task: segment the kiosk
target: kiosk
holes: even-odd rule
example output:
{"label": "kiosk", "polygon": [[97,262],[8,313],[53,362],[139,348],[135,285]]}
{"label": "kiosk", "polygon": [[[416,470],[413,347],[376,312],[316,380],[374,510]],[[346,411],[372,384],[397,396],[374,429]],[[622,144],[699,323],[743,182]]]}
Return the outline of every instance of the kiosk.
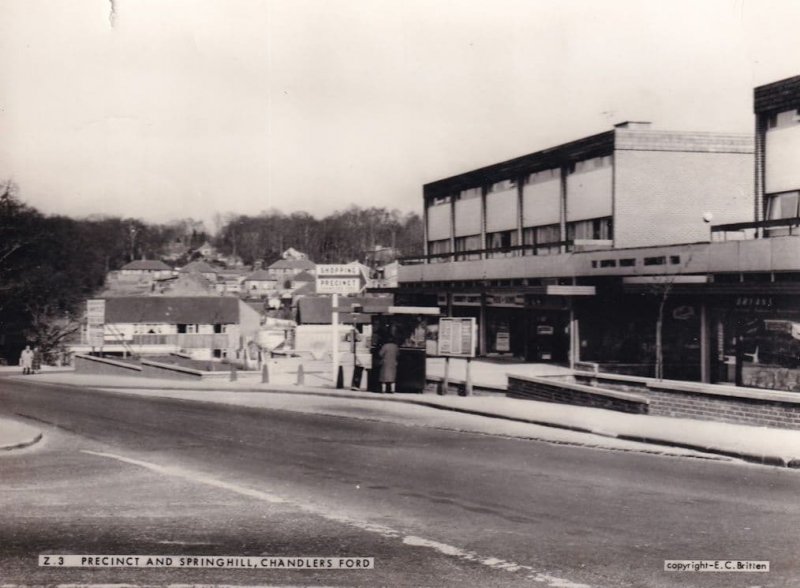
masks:
{"label": "kiosk", "polygon": [[426,382],[426,356],[436,354],[436,338],[438,329],[439,309],[435,307],[409,307],[391,306],[384,311],[372,313],[372,337],[370,347],[372,366],[368,374],[368,389],[373,392],[380,392],[379,378],[381,361],[380,352],[382,345],[388,341],[393,341],[398,345],[397,378],[395,385],[395,392],[423,393]]}

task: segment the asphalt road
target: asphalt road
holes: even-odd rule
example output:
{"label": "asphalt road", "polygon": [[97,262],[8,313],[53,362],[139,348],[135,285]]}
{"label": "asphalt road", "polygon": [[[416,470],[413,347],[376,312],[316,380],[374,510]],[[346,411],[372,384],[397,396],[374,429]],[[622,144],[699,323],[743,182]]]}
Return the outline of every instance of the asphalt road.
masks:
{"label": "asphalt road", "polygon": [[[781,586],[800,585],[800,472],[761,466],[591,449],[363,420],[55,388],[0,379],[0,413],[39,422],[47,435],[44,445],[0,456],[0,582],[8,583],[196,583],[324,585],[459,586]],[[132,554],[270,556],[360,556],[376,558],[374,571],[301,570],[127,569],[46,568],[37,566],[38,554]],[[664,572],[665,559],[719,559],[768,560],[772,570],[767,574]]]}

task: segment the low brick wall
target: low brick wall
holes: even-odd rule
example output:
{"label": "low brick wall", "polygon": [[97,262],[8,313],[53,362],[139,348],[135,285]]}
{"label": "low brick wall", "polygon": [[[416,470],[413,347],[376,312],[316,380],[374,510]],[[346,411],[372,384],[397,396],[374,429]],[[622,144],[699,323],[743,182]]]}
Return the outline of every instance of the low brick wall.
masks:
{"label": "low brick wall", "polygon": [[648,398],[643,395],[638,395],[564,381],[545,378],[508,375],[508,382],[507,397],[516,398],[605,409],[634,414],[646,414],[648,410]]}
{"label": "low brick wall", "polygon": [[142,367],[132,363],[86,355],[79,354],[74,357],[75,372],[80,374],[107,375],[142,376]]}
{"label": "low brick wall", "polygon": [[650,400],[648,414],[652,415],[730,423],[796,429],[800,429],[800,394],[796,393],[693,382],[667,380],[602,373],[595,375],[585,372],[575,372],[574,377],[577,382],[590,386],[606,387],[617,391],[632,392],[646,397]]}
{"label": "low brick wall", "polygon": [[800,429],[800,394],[792,393],[780,393],[744,388],[726,391],[727,386],[698,385],[664,382],[653,382],[648,385],[648,395],[650,399],[650,414],[654,415],[696,419],[730,423],[796,429]]}

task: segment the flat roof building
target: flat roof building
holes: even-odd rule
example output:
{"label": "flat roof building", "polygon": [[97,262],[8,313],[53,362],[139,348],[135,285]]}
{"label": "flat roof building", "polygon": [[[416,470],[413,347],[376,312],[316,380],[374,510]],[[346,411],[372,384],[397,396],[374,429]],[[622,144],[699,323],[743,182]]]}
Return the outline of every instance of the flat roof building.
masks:
{"label": "flat roof building", "polygon": [[[764,385],[765,376],[748,376],[748,364],[766,357],[780,369],[794,369],[798,360],[780,360],[777,343],[757,345],[746,333],[755,312],[780,320],[781,313],[792,313],[800,290],[800,240],[797,236],[800,172],[791,166],[800,153],[800,124],[796,117],[800,101],[800,77],[756,89],[757,137],[745,134],[660,131],[645,123],[627,122],[599,134],[424,185],[425,256],[403,260],[398,276],[397,303],[439,305],[445,315],[476,317],[479,327],[479,354],[568,363],[591,360],[609,371],[800,390],[800,377]],[[773,327],[791,335],[793,323],[762,323],[759,333]],[[794,353],[791,341],[785,340],[783,353]]]}

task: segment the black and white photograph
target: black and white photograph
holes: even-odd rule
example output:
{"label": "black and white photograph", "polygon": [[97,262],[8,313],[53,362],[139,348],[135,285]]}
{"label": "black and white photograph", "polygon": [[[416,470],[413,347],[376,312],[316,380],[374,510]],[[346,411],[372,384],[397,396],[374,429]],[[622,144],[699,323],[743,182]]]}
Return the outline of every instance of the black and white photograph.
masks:
{"label": "black and white photograph", "polygon": [[185,586],[655,588],[800,588],[800,2],[789,0],[0,0],[0,587]]}

